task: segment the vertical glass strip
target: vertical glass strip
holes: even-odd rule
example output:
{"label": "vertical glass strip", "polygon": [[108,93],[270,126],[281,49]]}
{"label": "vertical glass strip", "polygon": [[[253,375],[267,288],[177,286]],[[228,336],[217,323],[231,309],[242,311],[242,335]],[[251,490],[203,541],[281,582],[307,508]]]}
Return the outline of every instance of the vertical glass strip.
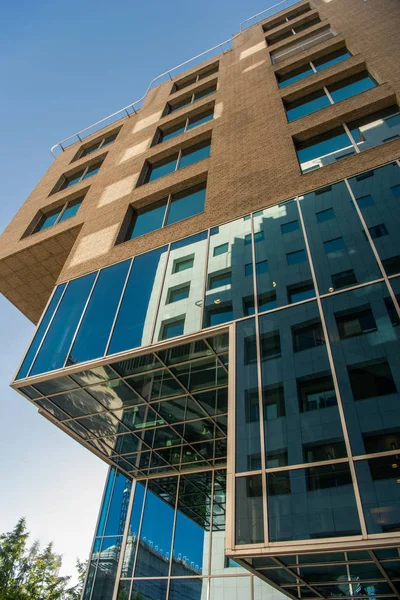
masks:
{"label": "vertical glass strip", "polygon": [[66,357],[68,351],[84,308],[95,278],[97,272],[94,272],[69,282],[68,286],[38,354],[31,371],[30,375],[35,375],[61,368],[63,367]]}
{"label": "vertical glass strip", "polygon": [[92,295],[68,359],[68,364],[73,364],[98,358],[104,355],[105,349],[129,267],[130,261],[128,260],[101,270]]}
{"label": "vertical glass strip", "polygon": [[55,310],[65,288],[66,284],[64,283],[56,287],[53,296],[41,321],[37,329],[36,333],[26,354],[22,364],[18,372],[16,379],[21,379],[27,376],[33,359],[38,349],[44,334],[52,318]]}
{"label": "vertical glass strip", "polygon": [[107,354],[111,354],[145,345],[150,342],[155,310],[157,305],[160,286],[162,281],[167,253],[167,246],[158,249],[136,257],[131,270]]}

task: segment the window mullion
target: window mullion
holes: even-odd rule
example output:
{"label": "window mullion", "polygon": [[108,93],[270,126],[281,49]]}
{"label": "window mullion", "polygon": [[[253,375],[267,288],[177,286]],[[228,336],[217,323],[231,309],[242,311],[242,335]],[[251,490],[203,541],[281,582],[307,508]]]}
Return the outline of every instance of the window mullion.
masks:
{"label": "window mullion", "polygon": [[314,64],[311,60],[309,63],[314,73],[317,73],[318,72],[314,65]]}
{"label": "window mullion", "polygon": [[189,117],[187,117],[185,123],[184,131],[185,133],[188,129],[189,123]]}
{"label": "window mullion", "polygon": [[323,89],[329,100],[332,105],[335,104],[335,103],[327,87],[325,86],[323,86]]}
{"label": "window mullion", "polygon": [[169,194],[166,206],[166,208],[162,225],[161,224],[161,228],[165,227],[168,216],[169,211],[171,202],[172,194]]}
{"label": "window mullion", "polygon": [[180,149],[178,153],[178,156],[176,161],[175,172],[180,168],[180,164],[182,155],[182,149]]}
{"label": "window mullion", "polygon": [[57,218],[54,224],[54,225],[58,223],[60,220],[68,205],[68,202],[66,202],[63,206],[59,213]]}
{"label": "window mullion", "polygon": [[78,182],[79,183],[83,180],[87,173],[89,169],[89,166],[87,166],[84,171],[81,177]]}
{"label": "window mullion", "polygon": [[354,139],[354,138],[351,133],[349,128],[346,123],[342,123],[343,127],[349,138],[354,148],[356,153],[361,153],[361,151],[358,146]]}

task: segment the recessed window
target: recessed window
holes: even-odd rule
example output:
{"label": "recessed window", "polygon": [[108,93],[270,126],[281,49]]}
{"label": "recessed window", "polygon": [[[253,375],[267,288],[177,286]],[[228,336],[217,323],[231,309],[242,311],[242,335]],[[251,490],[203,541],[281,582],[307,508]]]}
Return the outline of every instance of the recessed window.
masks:
{"label": "recessed window", "polygon": [[[277,384],[275,385],[265,386],[262,391],[263,393],[264,415],[264,419],[269,420],[273,420],[277,418],[285,416],[284,388],[282,384]],[[268,465],[271,467],[271,464]]]}
{"label": "recessed window", "polygon": [[315,467],[308,469],[307,476],[307,487],[309,491],[315,491],[324,489],[335,488],[342,486],[348,486],[352,485],[352,479],[350,470],[347,464],[334,464],[332,465],[319,467]]}
{"label": "recessed window", "polygon": [[400,255],[395,256],[384,259],[381,261],[387,275],[396,275],[394,274],[400,273]]}
{"label": "recessed window", "polygon": [[189,297],[190,289],[190,283],[183,285],[176,288],[170,289],[168,293],[168,297],[167,304],[177,302],[181,300],[185,299]]}
{"label": "recessed window", "polygon": [[380,225],[373,226],[368,228],[369,231],[372,238],[373,239],[375,239],[388,235],[387,227],[383,224],[378,224]]}
{"label": "recessed window", "polygon": [[223,271],[225,272],[220,272],[209,276],[209,280],[208,289],[211,290],[219,288],[224,286],[231,285],[232,275],[231,271]]}
{"label": "recessed window", "polygon": [[[400,318],[397,311],[391,298],[386,298],[385,301],[386,308],[391,322],[392,326],[398,326],[400,322]],[[396,295],[397,302],[400,303],[400,295]]]}
{"label": "recessed window", "polygon": [[313,284],[310,282],[306,282],[295,285],[287,287],[288,299],[289,303],[294,303],[306,300],[315,297],[315,292]]}
{"label": "recessed window", "polygon": [[258,308],[259,312],[261,312],[271,310],[277,307],[276,291],[272,291],[272,292],[263,293],[258,295]]}
{"label": "recessed window", "polygon": [[216,84],[213,84],[198,91],[188,95],[178,100],[172,102],[168,102],[164,111],[164,116],[191,104],[206,97],[215,93],[217,88]]}
{"label": "recessed window", "polygon": [[210,152],[211,139],[205,141],[183,150],[181,150],[159,161],[145,165],[143,173],[145,173],[139,179],[139,185],[154,181],[171,173],[179,169],[183,168],[208,157]]}
{"label": "recessed window", "polygon": [[60,207],[40,214],[39,219],[31,234],[42,231],[56,224],[64,221],[75,216],[79,209],[84,198],[83,196],[67,202]]}
{"label": "recessed window", "polygon": [[321,223],[335,218],[335,216],[334,212],[332,208],[328,208],[328,209],[316,213],[316,219],[318,223]]}
{"label": "recessed window", "polygon": [[372,195],[367,195],[356,199],[356,201],[360,209],[363,209],[374,205],[374,202],[371,196]]}
{"label": "recessed window", "polygon": [[328,441],[323,444],[313,445],[308,445],[303,447],[304,455],[304,461],[309,463],[316,462],[332,460],[343,458],[347,456],[346,447],[344,441],[334,441],[330,442]]}
{"label": "recessed window", "polygon": [[[264,231],[262,230],[254,233],[254,242],[256,243],[260,242],[264,240]],[[250,233],[248,234],[246,234],[244,238],[244,244],[247,245],[251,244],[252,238],[252,234]]]}
{"label": "recessed window", "polygon": [[288,265],[293,265],[301,263],[307,261],[307,256],[305,250],[301,250],[289,253],[286,254],[287,262]]}
{"label": "recessed window", "polygon": [[317,59],[313,59],[305,64],[288,72],[281,74],[277,73],[278,84],[280,88],[284,87],[302,79],[351,57],[351,55],[346,48],[341,48],[341,49],[323,56]]}
{"label": "recessed window", "polygon": [[245,264],[245,276],[247,277],[252,275],[253,273],[253,267],[252,263],[247,263],[249,264]]}
{"label": "recessed window", "polygon": [[278,330],[266,333],[262,333],[260,336],[260,352],[262,361],[273,359],[281,356],[281,349],[280,334]]}
{"label": "recessed window", "polygon": [[174,321],[167,323],[163,323],[161,329],[161,335],[160,339],[163,340],[183,335],[184,331],[184,323],[185,321],[183,317]]}
{"label": "recessed window", "polygon": [[280,89],[281,88],[285,87],[290,84],[300,80],[311,75],[315,72],[312,68],[310,63],[307,64],[288,72],[284,74],[277,74],[278,85]]}
{"label": "recessed window", "polygon": [[186,257],[179,259],[178,259],[174,262],[173,269],[173,273],[176,273],[184,271],[192,268],[194,263],[194,257],[192,256],[190,257]]}
{"label": "recessed window", "polygon": [[70,175],[63,175],[52,190],[51,195],[61,190],[65,189],[81,182],[88,178],[94,176],[99,170],[104,159],[104,158],[92,164],[82,168]]}
{"label": "recessed window", "polygon": [[397,185],[390,188],[392,193],[396,200],[400,200],[400,185]]}
{"label": "recessed window", "polygon": [[355,150],[349,137],[342,127],[338,127],[326,133],[314,137],[306,141],[296,144],[296,149],[302,172],[307,173],[344,158],[351,155],[355,154]]}
{"label": "recessed window", "polygon": [[305,116],[313,113],[326,107],[332,105],[324,90],[319,90],[297,100],[290,102],[286,102],[285,105],[288,121],[291,122]]}
{"label": "recessed window", "polygon": [[268,262],[269,261],[266,260],[262,261],[256,262],[256,274],[260,275],[261,274],[268,273]]}
{"label": "recessed window", "polygon": [[206,315],[207,327],[211,327],[219,325],[234,320],[232,304],[228,303],[224,305],[216,307],[206,307]]}
{"label": "recessed window", "polygon": [[288,39],[301,32],[321,22],[319,15],[313,17],[309,17],[303,22],[295,25],[289,29],[282,32],[278,32],[270,35],[265,38],[269,46],[270,45],[275,44],[284,40]]}
{"label": "recessed window", "polygon": [[335,239],[324,242],[324,249],[326,254],[329,254],[334,253],[343,249],[344,247],[344,242],[343,238],[339,237],[341,238],[335,238]]}
{"label": "recessed window", "polygon": [[341,49],[331,53],[325,55],[317,59],[313,59],[312,63],[317,71],[318,72],[349,58],[353,55],[345,48],[341,48]]}
{"label": "recessed window", "polygon": [[174,194],[170,194],[167,198],[152,204],[148,207],[134,211],[124,240],[133,239],[156,230],[165,226],[185,219],[203,212],[206,193],[206,185],[205,183]]}
{"label": "recessed window", "polygon": [[283,47],[271,52],[271,60],[272,64],[275,64],[304,51],[305,46],[308,49],[329,39],[337,35],[333,30],[328,27],[325,29],[310,33],[306,36],[302,37],[302,39],[289,44],[285,44]]}
{"label": "recessed window", "polygon": [[329,375],[320,374],[313,377],[304,378],[297,381],[299,403],[300,411],[304,412],[318,410],[336,405],[336,397],[332,377]]}
{"label": "recessed window", "polygon": [[363,363],[348,367],[348,371],[353,395],[355,400],[361,400],[373,397],[391,394],[397,392],[396,386],[388,363],[385,359],[381,361]]}
{"label": "recessed window", "polygon": [[219,64],[215,63],[206,67],[197,73],[184,78],[174,83],[171,93],[174,93],[187,87],[218,72],[219,68]]}
{"label": "recessed window", "polygon": [[394,134],[400,134],[400,115],[398,106],[393,106],[388,108],[371,114],[367,116],[351,122],[347,123],[353,138],[359,150],[363,151],[387,142],[392,138]]}
{"label": "recessed window", "polygon": [[83,157],[87,156],[108,145],[114,142],[118,135],[119,131],[112,132],[98,139],[90,144],[80,148],[76,156],[73,160],[77,160]]}
{"label": "recessed window", "polygon": [[298,220],[295,220],[281,225],[281,230],[282,234],[286,234],[297,230],[299,229],[299,224]]}
{"label": "recessed window", "polygon": [[325,340],[321,322],[318,320],[301,324],[292,328],[292,335],[294,352],[297,352],[310,349],[318,346],[325,345]]}
{"label": "recessed window", "polygon": [[369,73],[365,71],[333,84],[328,85],[327,88],[332,98],[335,103],[346,99],[373,88],[377,85],[373,78],[369,74]]}
{"label": "recessed window", "polygon": [[335,289],[339,289],[358,283],[358,282],[353,269],[344,271],[331,275],[333,287]]}
{"label": "recessed window", "polygon": [[214,257],[227,253],[229,248],[229,244],[227,243],[225,243],[215,247],[213,251],[213,255]]}
{"label": "recessed window", "polygon": [[373,332],[377,330],[375,319],[371,308],[369,305],[347,310],[335,314],[336,321],[339,333],[340,339],[343,339],[368,333]]}

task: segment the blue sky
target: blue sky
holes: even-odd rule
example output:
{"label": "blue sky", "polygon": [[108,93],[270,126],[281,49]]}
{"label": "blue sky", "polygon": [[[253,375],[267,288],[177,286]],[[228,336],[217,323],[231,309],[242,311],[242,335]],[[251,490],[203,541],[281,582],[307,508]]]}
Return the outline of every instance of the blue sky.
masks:
{"label": "blue sky", "polygon": [[[278,0],[204,0],[200,3],[188,0],[150,0],[146,2],[91,0],[40,0],[36,2],[22,0],[18,2],[9,1],[3,6],[0,27],[0,128],[1,132],[0,191],[0,232],[5,227],[52,162],[49,149],[53,144],[142,96],[150,80],[158,74],[226,39],[238,31],[240,21],[274,4]],[[37,414],[34,407],[7,386],[33,332],[33,325],[0,296],[0,405],[2,428],[0,443],[1,457],[0,532],[10,530],[20,516],[25,515],[33,537],[38,538],[44,543],[54,539],[56,550],[64,555],[64,572],[72,573],[76,556],[84,559],[88,555],[107,469],[105,464]]]}

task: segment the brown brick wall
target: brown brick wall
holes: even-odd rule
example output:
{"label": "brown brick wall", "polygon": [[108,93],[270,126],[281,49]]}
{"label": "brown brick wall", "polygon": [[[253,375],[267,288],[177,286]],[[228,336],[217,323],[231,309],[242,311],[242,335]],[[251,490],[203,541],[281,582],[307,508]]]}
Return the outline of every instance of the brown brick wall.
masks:
{"label": "brown brick wall", "polygon": [[[219,57],[219,72],[187,88],[171,94],[172,82],[166,82],[151,90],[138,114],[102,130],[101,134],[121,126],[117,141],[89,157],[91,161],[106,154],[100,171],[96,176],[71,188],[49,195],[61,175],[89,162],[87,157],[72,162],[79,145],[71,146],[57,158],[0,238],[0,290],[30,319],[37,321],[55,282],[69,279],[263,207],[286,199],[397,158],[400,154],[400,139],[305,175],[301,174],[291,137],[304,139],[335,126],[345,118],[349,120],[391,104],[400,96],[399,48],[397,34],[400,17],[399,0],[313,0],[310,4],[321,17],[321,23],[298,35],[298,39],[329,25],[341,34],[276,65],[271,64],[270,51],[286,45],[291,39],[266,47],[261,23],[250,28],[234,39],[234,48]],[[141,207],[208,176],[206,212],[131,241],[115,245],[117,235],[129,205]],[[282,98],[295,99],[321,86],[362,70],[366,67],[382,86],[291,123],[287,123]],[[135,184],[146,159],[166,156],[171,149],[184,147],[212,135],[211,158],[135,189]],[[344,42],[355,57],[279,91],[274,73],[299,64],[307,57],[316,56],[326,49],[335,49]],[[84,202],[76,217],[45,231],[20,239],[39,210],[59,203],[89,186]],[[217,118],[158,146],[150,147],[158,125],[177,121],[181,117],[208,106],[214,102]],[[160,117],[166,103],[218,80],[217,93],[165,117]],[[293,23],[305,20],[302,14]],[[32,268],[38,273],[33,280]]]}

